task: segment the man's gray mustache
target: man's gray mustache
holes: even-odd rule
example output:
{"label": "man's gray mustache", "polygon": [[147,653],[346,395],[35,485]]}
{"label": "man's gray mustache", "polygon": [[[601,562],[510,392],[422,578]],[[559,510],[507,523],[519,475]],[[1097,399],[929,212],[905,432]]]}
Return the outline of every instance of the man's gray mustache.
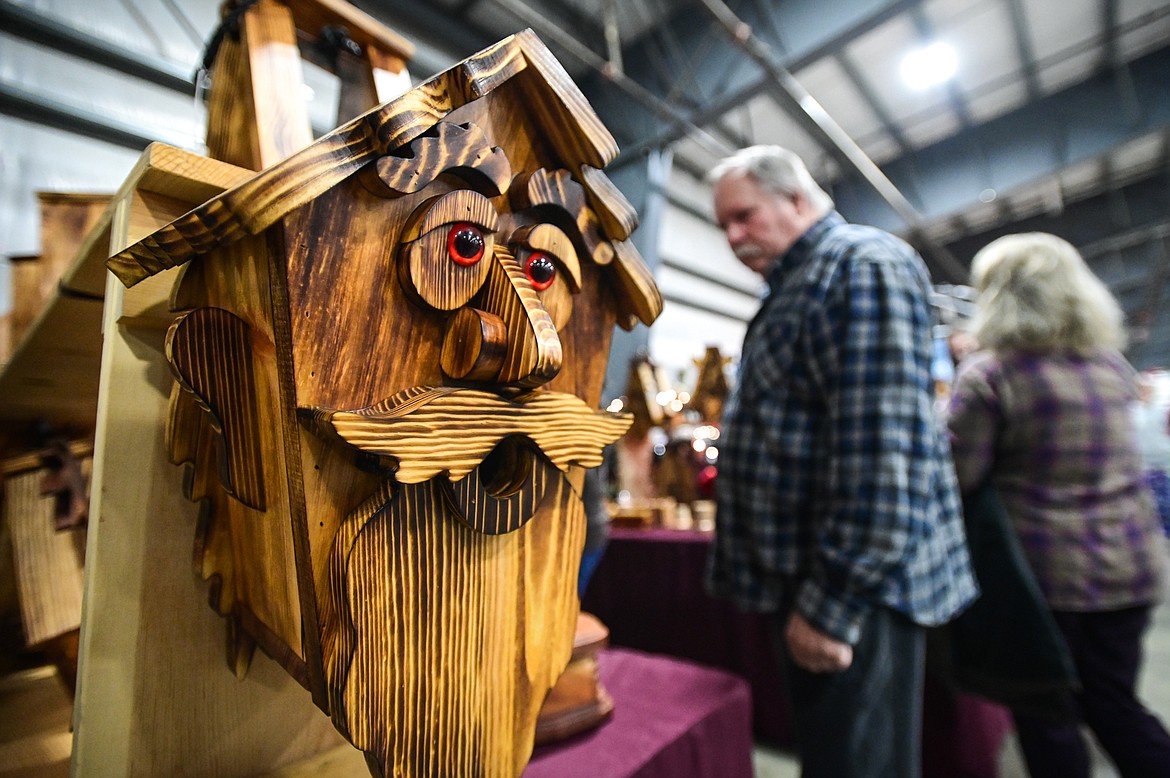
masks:
{"label": "man's gray mustache", "polygon": [[752,259],[761,256],[765,253],[761,247],[755,244],[742,244],[733,249],[735,256],[740,260]]}

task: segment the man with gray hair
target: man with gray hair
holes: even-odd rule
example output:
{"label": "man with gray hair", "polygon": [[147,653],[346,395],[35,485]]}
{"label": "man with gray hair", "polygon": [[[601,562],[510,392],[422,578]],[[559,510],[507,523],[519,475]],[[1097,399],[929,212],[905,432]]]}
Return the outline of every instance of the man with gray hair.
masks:
{"label": "man with gray hair", "polygon": [[767,281],[767,293],[745,336],[736,386],[724,407],[716,534],[708,572],[710,590],[745,609],[773,613],[795,724],[804,778],[866,776],[919,776],[925,627],[947,622],[977,597],[963,530],[957,486],[945,431],[934,410],[929,276],[922,260],[906,243],[878,229],[847,224],[796,154],[773,145],[745,149],[720,163],[711,173],[716,218],[737,258]]}

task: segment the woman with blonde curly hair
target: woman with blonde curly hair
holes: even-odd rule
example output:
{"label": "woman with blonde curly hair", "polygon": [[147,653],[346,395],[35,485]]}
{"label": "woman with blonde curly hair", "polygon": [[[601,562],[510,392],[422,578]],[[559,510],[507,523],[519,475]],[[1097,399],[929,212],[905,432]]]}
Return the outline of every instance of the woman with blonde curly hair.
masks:
{"label": "woman with blonde curly hair", "polygon": [[[976,254],[971,280],[979,295],[974,331],[982,349],[960,365],[949,410],[953,453],[960,484],[966,494],[990,480],[1006,507],[1034,576],[1068,645],[1083,687],[1077,696],[1078,712],[1124,776],[1170,776],[1170,734],[1136,697],[1135,687],[1152,606],[1160,597],[1166,551],[1152,496],[1145,484],[1129,407],[1138,397],[1138,375],[1120,352],[1125,342],[1122,313],[1115,299],[1069,243],[1051,234],[1033,233],[1001,237]],[[1031,776],[1089,777],[1090,760],[1076,721],[1051,720],[1015,711],[1019,739]]]}

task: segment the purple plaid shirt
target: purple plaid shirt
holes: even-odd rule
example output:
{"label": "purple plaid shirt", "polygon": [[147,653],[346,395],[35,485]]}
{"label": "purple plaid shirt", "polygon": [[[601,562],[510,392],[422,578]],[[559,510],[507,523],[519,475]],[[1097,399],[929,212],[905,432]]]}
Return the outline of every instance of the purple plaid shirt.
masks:
{"label": "purple plaid shirt", "polygon": [[1165,553],[1152,496],[1144,483],[1129,406],[1137,397],[1136,372],[1118,352],[1106,351],[1090,355],[1009,352],[975,354],[960,367],[948,414],[953,454],[961,487],[966,492],[990,476],[998,489],[1020,537],[1025,555],[1050,606],[1055,610],[1102,611],[1149,603],[1158,599]]}

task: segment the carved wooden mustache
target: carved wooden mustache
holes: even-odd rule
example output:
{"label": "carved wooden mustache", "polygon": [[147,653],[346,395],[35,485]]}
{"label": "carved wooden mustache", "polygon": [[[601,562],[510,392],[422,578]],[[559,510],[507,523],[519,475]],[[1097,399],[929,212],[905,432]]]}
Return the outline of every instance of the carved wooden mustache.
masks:
{"label": "carved wooden mustache", "polygon": [[489,392],[459,387],[419,387],[403,391],[368,408],[353,411],[303,407],[298,414],[313,431],[324,439],[338,439],[365,453],[392,458],[397,461],[396,479],[401,483],[420,483],[445,472],[453,483],[468,475],[506,437],[521,435],[532,441],[552,464],[565,473],[572,464],[590,468],[601,464],[603,447],[621,437],[632,423],[632,416],[594,410],[573,394],[550,392],[531,393],[521,401],[509,400]]}

